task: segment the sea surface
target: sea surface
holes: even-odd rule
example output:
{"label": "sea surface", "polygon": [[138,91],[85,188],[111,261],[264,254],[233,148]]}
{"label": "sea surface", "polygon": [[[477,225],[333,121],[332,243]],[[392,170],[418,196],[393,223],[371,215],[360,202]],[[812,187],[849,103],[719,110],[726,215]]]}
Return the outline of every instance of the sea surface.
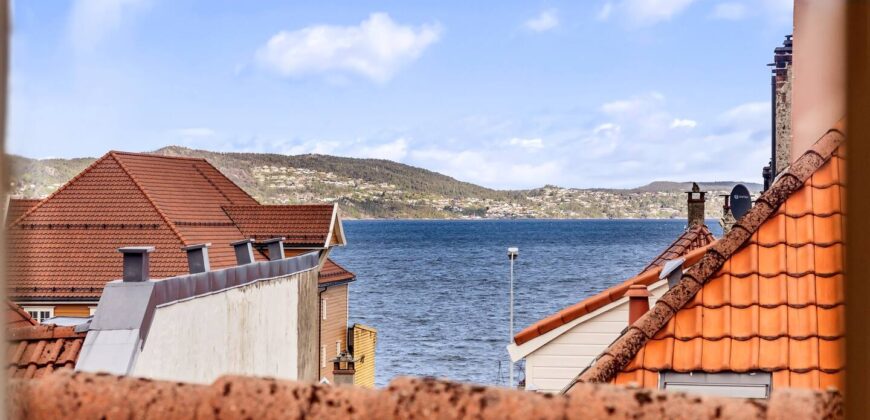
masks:
{"label": "sea surface", "polygon": [[[480,221],[344,221],[348,246],[333,250],[333,258],[357,275],[357,281],[350,285],[350,321],[377,327],[376,384],[382,387],[397,375],[431,376],[478,384],[507,385],[509,329],[509,262],[506,251],[509,246],[518,246],[520,254],[515,267],[515,333],[542,318],[635,275],[674,240],[684,230],[685,220],[484,220]],[[718,238],[722,231],[714,220],[707,223]]]}

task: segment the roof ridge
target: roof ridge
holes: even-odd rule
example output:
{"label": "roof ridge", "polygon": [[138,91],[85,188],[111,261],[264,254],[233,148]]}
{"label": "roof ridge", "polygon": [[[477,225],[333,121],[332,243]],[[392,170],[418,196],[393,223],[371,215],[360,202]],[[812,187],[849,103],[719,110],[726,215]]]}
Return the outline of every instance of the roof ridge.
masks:
{"label": "roof ridge", "polygon": [[145,197],[148,202],[152,205],[155,210],[168,226],[172,232],[176,235],[183,245],[188,245],[188,243],[173,222],[169,218],[160,208],[155,201],[142,186],[133,174],[120,159],[117,158],[117,152],[111,151],[109,153],[122,170],[131,179],[134,184]]}
{"label": "roof ridge", "polygon": [[207,161],[207,158],[197,157],[182,156],[164,155],[152,152],[132,152],[111,150],[107,154],[118,154],[135,156],[150,157],[171,159],[184,160],[203,161]]}
{"label": "roof ridge", "polygon": [[19,305],[12,301],[8,299],[6,299],[8,307],[14,311],[21,316],[23,320],[27,322],[31,325],[37,325],[37,323],[30,314],[26,311]]}
{"label": "roof ridge", "polygon": [[695,265],[684,273],[679,283],[670,289],[640,318],[631,325],[612,343],[582,372],[563,389],[563,393],[579,382],[607,382],[615,378],[618,373],[629,364],[650,339],[656,335],[697,293],[706,283],[710,276],[716,273],[732,255],[742,248],[765,221],[775,214],[777,209],[835,154],[836,150],[845,140],[845,117],[822,136],[777,178],[776,182],[760,196],[756,203],[712,249]]}
{"label": "roof ridge", "polygon": [[70,186],[74,182],[89,172],[100,163],[107,159],[113,152],[110,151],[90,164],[78,174],[69,180],[59,188],[49,195],[41,200],[41,201],[22,214],[14,221],[8,224],[7,227],[13,226],[17,224],[22,220],[41,207],[52,198]]}
{"label": "roof ridge", "polygon": [[[258,200],[247,192],[246,190],[230,179],[221,171],[207,159],[202,158],[203,163],[204,162],[213,169],[221,176],[228,181],[234,185],[248,197],[252,200],[257,204],[260,204],[259,200]],[[215,187],[218,188],[220,191],[220,187]],[[223,191],[222,192],[223,195]]]}

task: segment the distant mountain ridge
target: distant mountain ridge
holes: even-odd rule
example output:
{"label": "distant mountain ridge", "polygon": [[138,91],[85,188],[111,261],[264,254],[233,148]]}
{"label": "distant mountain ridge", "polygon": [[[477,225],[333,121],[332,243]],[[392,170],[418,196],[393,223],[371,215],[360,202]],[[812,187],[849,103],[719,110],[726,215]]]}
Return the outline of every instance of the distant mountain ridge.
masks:
{"label": "distant mountain ridge", "polygon": [[[205,158],[261,202],[282,204],[316,202],[339,202],[346,216],[364,218],[670,218],[685,217],[685,192],[691,188],[691,182],[656,181],[634,189],[580,189],[549,186],[528,190],[496,190],[461,181],[439,173],[387,160],[353,158],[311,154],[293,156],[264,153],[227,153],[168,146],[152,152],[161,155]],[[54,159],[39,160],[11,155],[11,193],[17,197],[38,198],[48,195],[93,162],[96,158]],[[727,193],[737,182],[699,182],[701,188],[715,194]],[[715,218],[721,212],[721,205],[708,205],[708,215]],[[743,183],[753,192],[761,191],[761,184]]]}

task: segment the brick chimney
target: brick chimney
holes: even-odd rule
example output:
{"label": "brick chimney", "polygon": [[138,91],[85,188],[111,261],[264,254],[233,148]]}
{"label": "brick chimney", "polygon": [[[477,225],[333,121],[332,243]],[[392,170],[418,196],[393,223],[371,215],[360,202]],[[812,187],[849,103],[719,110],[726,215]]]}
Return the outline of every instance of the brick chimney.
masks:
{"label": "brick chimney", "polygon": [[700,190],[698,184],[693,182],[692,190],[687,193],[688,220],[687,227],[690,228],[705,224],[705,196],[706,192]]}
{"label": "brick chimney", "polygon": [[628,321],[629,325],[633,324],[649,310],[649,299],[650,293],[645,285],[636,284],[631,286],[625,294],[629,299],[629,317]]}
{"label": "brick chimney", "polygon": [[334,365],[333,376],[333,383],[336,385],[354,385],[355,365],[356,360],[346,352],[342,352],[337,358],[332,360]]}
{"label": "brick chimney", "polygon": [[124,282],[141,282],[149,280],[149,254],[156,249],[152,246],[138,246],[134,247],[122,247],[117,250],[123,254],[123,275],[122,277]]}

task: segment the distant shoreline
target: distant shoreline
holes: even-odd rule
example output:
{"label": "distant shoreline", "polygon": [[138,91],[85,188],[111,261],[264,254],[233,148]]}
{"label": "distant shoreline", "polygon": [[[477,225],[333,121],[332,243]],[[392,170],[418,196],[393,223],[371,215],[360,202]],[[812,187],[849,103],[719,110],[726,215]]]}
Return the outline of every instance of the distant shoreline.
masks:
{"label": "distant shoreline", "polygon": [[[684,220],[684,218],[477,218],[471,219],[449,218],[358,218],[342,217],[342,221],[599,221],[603,220],[622,221],[666,221],[671,220],[675,221]],[[718,219],[705,219],[709,221],[718,221]]]}

